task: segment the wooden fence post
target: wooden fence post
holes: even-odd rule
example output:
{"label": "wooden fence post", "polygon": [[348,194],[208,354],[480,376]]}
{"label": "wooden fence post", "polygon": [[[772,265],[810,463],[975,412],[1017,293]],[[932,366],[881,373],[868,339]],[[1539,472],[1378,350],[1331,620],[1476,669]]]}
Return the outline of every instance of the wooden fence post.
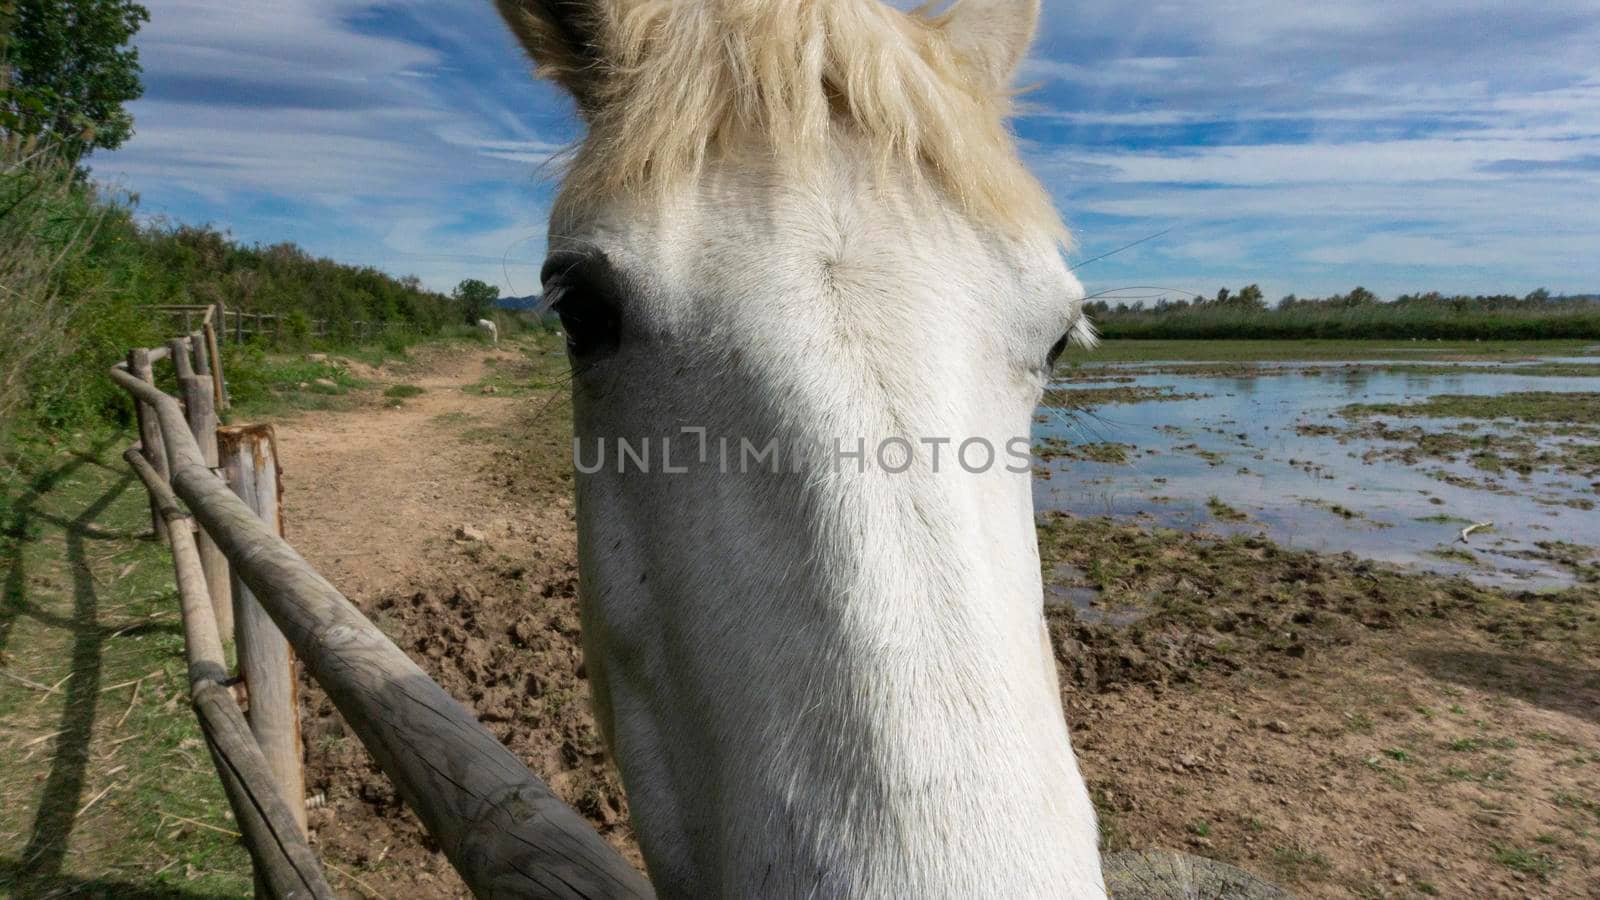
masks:
{"label": "wooden fence post", "polygon": [[213,760],[252,858],[258,880],[269,888],[273,897],[333,897],[315,858],[279,792],[268,766],[226,686],[226,662],[206,592],[205,579],[189,525],[190,515],[180,507],[171,487],[161,479],[136,450],[123,454],[169,522],[193,704],[212,753]]}
{"label": "wooden fence post", "polygon": [[[205,355],[200,343],[191,339],[179,338],[168,342],[178,377],[180,395],[183,399],[186,419],[207,466],[215,472],[219,469],[218,447],[216,433],[219,424],[215,412],[212,379],[196,374],[190,366],[190,349],[196,350],[196,357],[204,363]],[[229,566],[226,558],[213,538],[202,528],[198,528],[197,545],[219,638],[225,643],[233,640],[234,622]]]}
{"label": "wooden fence post", "polygon": [[226,407],[226,399],[222,381],[222,364],[216,348],[215,333],[212,324],[214,310],[208,309],[201,330],[192,335],[194,350],[194,367],[198,376],[210,379],[212,387],[214,412],[219,412]]}
{"label": "wooden fence post", "polygon": [[223,306],[220,301],[213,305],[207,315],[203,328],[205,345],[209,362],[210,373],[213,377],[215,404],[215,409],[220,411],[228,407],[229,401],[223,369],[220,347],[217,335],[217,329],[223,318]]}
{"label": "wooden fence post", "polygon": [[242,346],[243,340],[244,313],[240,310],[234,310],[235,326],[235,343]]}
{"label": "wooden fence post", "polygon": [[[294,817],[304,834],[306,818],[296,679],[289,645],[251,591],[236,575],[233,586],[235,635],[239,665],[249,696],[248,721]],[[275,534],[282,535],[280,483],[273,428],[268,424],[224,427],[217,434],[223,467],[229,487]]]}
{"label": "wooden fence post", "polygon": [[[161,478],[166,479],[171,477],[160,427],[154,411],[136,398],[134,402],[141,444],[142,453]],[[153,371],[149,350],[141,348],[129,350],[128,367],[133,376],[153,385]],[[167,523],[152,498],[152,527],[157,537],[163,541],[167,540]]]}

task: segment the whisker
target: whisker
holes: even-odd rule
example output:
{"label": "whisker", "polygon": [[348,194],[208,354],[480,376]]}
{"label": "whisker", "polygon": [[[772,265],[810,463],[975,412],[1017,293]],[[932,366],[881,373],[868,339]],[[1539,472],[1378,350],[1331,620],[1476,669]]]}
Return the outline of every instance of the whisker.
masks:
{"label": "whisker", "polygon": [[1178,226],[1171,227],[1095,257],[1081,261],[1068,267],[1072,271],[1094,262],[1102,260],[1147,242],[1165,236]]}

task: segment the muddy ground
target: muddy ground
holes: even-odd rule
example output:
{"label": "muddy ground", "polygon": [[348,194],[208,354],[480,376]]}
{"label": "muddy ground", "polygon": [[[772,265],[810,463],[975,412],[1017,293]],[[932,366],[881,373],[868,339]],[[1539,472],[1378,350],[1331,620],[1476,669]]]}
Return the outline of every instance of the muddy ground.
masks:
{"label": "muddy ground", "polygon": [[[1173,846],[1238,864],[1307,896],[1595,896],[1600,881],[1600,599],[1590,587],[1555,595],[1512,595],[1436,578],[1402,575],[1354,559],[1285,552],[1258,538],[1216,539],[1060,516],[1042,524],[1043,555],[1065,601],[1049,613],[1075,745],[1099,809],[1107,848]],[[589,717],[578,644],[566,409],[558,384],[560,352],[548,342],[488,351],[429,351],[404,366],[357,372],[372,383],[347,410],[306,413],[279,424],[289,538],[450,692],[474,709],[507,745],[637,862],[625,801]],[[339,888],[353,895],[429,898],[464,895],[461,884],[316,688],[307,686],[303,708],[315,840]],[[382,395],[391,384],[418,384],[423,393],[397,401]]]}

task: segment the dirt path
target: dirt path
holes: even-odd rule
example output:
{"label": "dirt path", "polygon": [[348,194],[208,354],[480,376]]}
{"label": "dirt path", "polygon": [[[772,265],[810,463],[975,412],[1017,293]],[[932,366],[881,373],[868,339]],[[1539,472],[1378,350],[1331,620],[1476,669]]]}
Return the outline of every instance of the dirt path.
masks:
{"label": "dirt path", "polygon": [[462,440],[466,428],[505,429],[515,410],[503,397],[474,388],[493,372],[490,365],[514,364],[520,357],[514,350],[498,350],[483,354],[433,351],[415,365],[415,372],[372,372],[378,378],[423,389],[424,393],[395,403],[372,400],[356,410],[308,413],[277,425],[281,463],[284,470],[287,537],[325,575],[350,595],[366,595],[409,583],[428,571],[428,560],[462,523],[481,530],[489,521],[502,526],[507,510],[504,494],[479,476],[489,460],[485,445]]}
{"label": "dirt path", "polygon": [[[371,370],[355,365],[356,374],[376,385],[352,396],[353,408],[305,413],[278,423],[288,538],[451,694],[469,705],[498,737],[633,859],[637,859],[620,789],[591,723],[577,645],[576,582],[565,405],[560,390],[530,386],[553,383],[565,366],[561,353],[549,338],[528,338],[499,349],[423,348],[402,368]],[[321,807],[311,813],[316,842],[335,880],[354,895],[433,897],[466,896],[465,888],[318,689],[307,681],[302,695],[308,790]]]}

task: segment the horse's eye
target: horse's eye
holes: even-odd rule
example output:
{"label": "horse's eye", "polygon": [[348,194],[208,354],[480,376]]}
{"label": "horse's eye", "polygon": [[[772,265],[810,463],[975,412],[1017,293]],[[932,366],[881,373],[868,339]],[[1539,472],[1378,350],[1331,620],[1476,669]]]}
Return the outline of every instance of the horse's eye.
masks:
{"label": "horse's eye", "polygon": [[592,358],[616,349],[620,343],[622,328],[618,282],[615,272],[602,254],[557,253],[547,256],[541,275],[546,305],[560,317],[569,352],[575,358]]}

